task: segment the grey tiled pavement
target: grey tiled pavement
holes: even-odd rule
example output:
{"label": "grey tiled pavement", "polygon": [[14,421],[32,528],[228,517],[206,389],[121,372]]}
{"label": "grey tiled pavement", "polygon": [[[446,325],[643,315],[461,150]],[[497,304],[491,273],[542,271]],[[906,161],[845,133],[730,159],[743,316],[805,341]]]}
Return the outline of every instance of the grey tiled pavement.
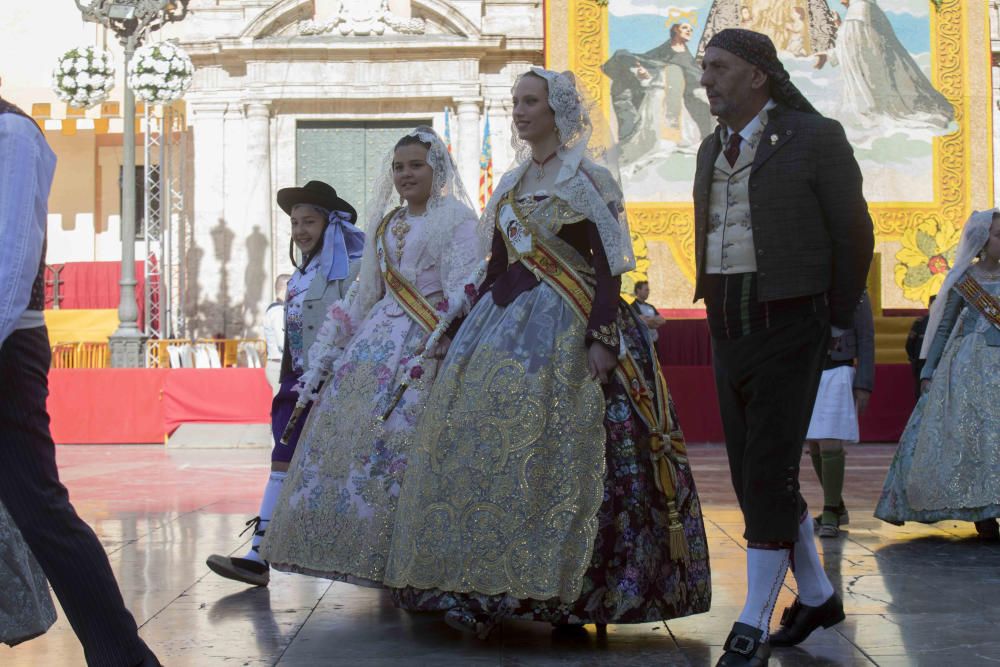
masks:
{"label": "grey tiled pavement", "polygon": [[[587,636],[568,641],[553,637],[548,626],[526,622],[508,622],[485,643],[453,632],[434,615],[411,615],[394,609],[384,592],[276,572],[268,589],[249,588],[215,577],[203,564],[208,553],[243,551],[236,536],[253,513],[266,476],[267,452],[240,450],[165,451],[162,447],[60,447],[61,470],[77,509],[94,526],[107,549],[127,602],[142,626],[141,633],[168,667],[371,665],[616,665],[713,665],[744,597],[744,557],[740,518],[730,486],[723,448],[706,445],[691,448],[691,458],[705,510],[712,565],[713,607],[709,613],[659,624],[609,627],[606,636],[589,627]],[[971,524],[946,522],[930,526],[891,527],[870,516],[894,448],[884,445],[860,445],[849,448],[846,498],[852,522],[840,539],[820,541],[827,571],[845,600],[847,620],[831,629],[818,631],[797,649],[776,649],[771,665],[924,665],[945,666],[988,665],[1000,663],[1000,545],[978,543]],[[82,666],[82,651],[62,617],[47,635],[14,649],[0,646],[0,666]],[[814,507],[822,504],[819,489],[805,456],[802,476],[804,493]],[[790,576],[778,605],[779,610],[795,597]]]}

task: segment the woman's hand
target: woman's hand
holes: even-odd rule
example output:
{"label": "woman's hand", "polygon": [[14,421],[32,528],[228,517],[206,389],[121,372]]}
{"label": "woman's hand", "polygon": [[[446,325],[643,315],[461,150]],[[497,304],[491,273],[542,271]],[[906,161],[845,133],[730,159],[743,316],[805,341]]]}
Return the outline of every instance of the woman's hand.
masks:
{"label": "woman's hand", "polygon": [[451,339],[446,335],[441,335],[433,350],[431,352],[430,357],[436,359],[444,359],[451,345]]}
{"label": "woman's hand", "polygon": [[616,366],[618,361],[616,355],[610,351],[608,347],[596,341],[589,346],[588,353],[588,363],[591,379],[597,379],[603,384],[607,384],[610,374]]}
{"label": "woman's hand", "polygon": [[925,394],[930,391],[931,383],[931,379],[921,379],[920,386],[921,394]]}

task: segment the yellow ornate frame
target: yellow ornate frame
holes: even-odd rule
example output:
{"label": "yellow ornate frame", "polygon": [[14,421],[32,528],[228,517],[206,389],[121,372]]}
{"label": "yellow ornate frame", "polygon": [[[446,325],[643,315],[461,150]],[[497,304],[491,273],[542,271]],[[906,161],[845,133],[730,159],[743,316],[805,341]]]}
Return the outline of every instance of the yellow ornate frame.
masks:
{"label": "yellow ornate frame", "polygon": [[[869,204],[879,241],[898,241],[905,231],[931,219],[961,226],[973,207],[974,200],[984,207],[993,207],[992,156],[992,100],[989,25],[985,2],[964,2],[960,0],[945,0],[937,11],[930,2],[930,33],[938,37],[931,45],[933,83],[955,107],[959,129],[952,134],[934,139],[934,196],[932,202],[880,202]],[[598,0],[546,0],[546,60],[549,67],[571,69],[608,116],[610,109],[610,85],[599,69],[608,56],[608,7]],[[633,230],[652,240],[665,241],[682,272],[692,284],[694,279],[694,239],[693,206],[688,202],[628,203],[629,220]]]}

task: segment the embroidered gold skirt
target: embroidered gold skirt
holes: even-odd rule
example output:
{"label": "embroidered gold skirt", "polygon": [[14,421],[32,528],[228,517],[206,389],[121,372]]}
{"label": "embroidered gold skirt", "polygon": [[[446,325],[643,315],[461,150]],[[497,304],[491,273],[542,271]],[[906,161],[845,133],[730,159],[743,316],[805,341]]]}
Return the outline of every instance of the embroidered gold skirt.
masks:
{"label": "embroidered gold skirt", "polygon": [[589,378],[584,327],[553,289],[543,284],[520,295],[507,307],[497,307],[488,293],[474,308],[460,330],[426,400],[402,486],[385,579],[388,586],[493,594],[507,593],[520,598],[576,600],[591,557],[603,491],[605,464],[604,398],[599,383]]}

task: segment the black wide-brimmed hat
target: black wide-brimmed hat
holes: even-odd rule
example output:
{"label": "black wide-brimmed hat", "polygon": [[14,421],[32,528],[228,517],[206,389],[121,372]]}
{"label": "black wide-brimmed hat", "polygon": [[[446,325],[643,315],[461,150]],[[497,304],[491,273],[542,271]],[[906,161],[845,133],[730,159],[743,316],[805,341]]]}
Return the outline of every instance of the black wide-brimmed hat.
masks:
{"label": "black wide-brimmed hat", "polygon": [[289,216],[294,206],[301,204],[308,204],[321,207],[329,211],[341,211],[350,215],[352,224],[357,218],[357,212],[351,204],[338,196],[336,190],[327,183],[313,180],[302,187],[283,188],[277,191],[276,199],[279,206]]}

